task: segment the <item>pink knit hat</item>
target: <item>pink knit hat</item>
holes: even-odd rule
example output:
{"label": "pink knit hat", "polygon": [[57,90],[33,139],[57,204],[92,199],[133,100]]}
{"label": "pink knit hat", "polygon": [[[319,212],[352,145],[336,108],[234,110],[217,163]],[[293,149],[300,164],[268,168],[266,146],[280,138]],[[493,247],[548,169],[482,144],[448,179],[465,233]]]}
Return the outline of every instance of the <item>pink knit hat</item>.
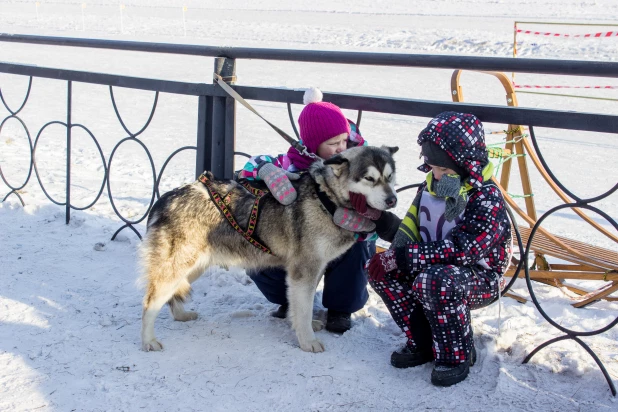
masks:
{"label": "pink knit hat", "polygon": [[339,107],[331,103],[322,101],[322,92],[316,88],[309,88],[304,95],[304,102],[305,106],[300,115],[298,121],[300,128],[300,136],[303,143],[311,153],[316,153],[319,145],[325,141],[343,133],[350,133],[350,127],[348,121],[343,114]]}

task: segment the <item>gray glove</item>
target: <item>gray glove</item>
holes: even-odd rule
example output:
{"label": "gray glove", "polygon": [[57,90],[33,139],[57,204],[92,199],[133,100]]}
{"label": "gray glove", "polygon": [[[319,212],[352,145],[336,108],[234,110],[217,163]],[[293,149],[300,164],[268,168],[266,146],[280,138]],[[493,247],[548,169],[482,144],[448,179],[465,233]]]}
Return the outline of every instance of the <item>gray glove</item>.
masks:
{"label": "gray glove", "polygon": [[333,216],[333,222],[338,226],[344,229],[354,232],[362,232],[366,233],[374,231],[377,225],[371,220],[365,217],[353,209],[338,207]]}
{"label": "gray glove", "polygon": [[281,204],[288,205],[294,202],[297,197],[297,193],[289,180],[298,180],[300,175],[286,171],[278,167],[271,163],[266,163],[258,169],[258,176],[262,179],[273,195]]}

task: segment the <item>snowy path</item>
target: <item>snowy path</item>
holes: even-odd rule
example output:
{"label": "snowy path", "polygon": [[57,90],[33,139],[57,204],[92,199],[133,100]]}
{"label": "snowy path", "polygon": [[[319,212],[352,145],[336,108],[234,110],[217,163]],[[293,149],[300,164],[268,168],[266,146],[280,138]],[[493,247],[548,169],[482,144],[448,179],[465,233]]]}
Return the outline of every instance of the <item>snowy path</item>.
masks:
{"label": "snowy path", "polygon": [[[176,323],[165,309],[155,324],[166,351],[147,354],[138,350],[142,293],[136,286],[139,240],[127,230],[114,243],[108,240],[120,225],[105,195],[92,210],[72,213],[71,225],[64,225],[64,209],[50,204],[34,179],[21,193],[28,205],[23,209],[13,195],[0,208],[0,410],[14,411],[223,410],[324,411],[414,410],[519,411],[615,411],[618,406],[592,359],[574,343],[559,343],[539,353],[528,366],[520,363],[540,343],[558,335],[530,304],[522,305],[508,299],[502,300],[501,331],[498,335],[498,304],[472,314],[479,359],[466,382],[449,389],[434,388],[429,382],[430,366],[398,371],[389,365],[389,355],[405,341],[376,294],[371,293],[367,307],[354,315],[354,328],[342,336],[318,332],[327,349],[323,354],[302,353],[288,324],[268,315],[276,307],[266,301],[243,271],[214,271],[196,283],[190,307],[201,315],[194,323]],[[295,2],[234,0],[225,5],[234,10],[216,10],[219,6],[198,1],[126,1],[126,34],[118,35],[118,3],[113,1],[86,2],[86,32],[81,32],[81,1],[43,2],[37,23],[32,2],[0,2],[0,32],[236,46],[510,56],[513,17],[562,21],[612,22],[618,20],[618,1],[474,1],[454,3],[446,1],[359,1],[354,3],[320,0]],[[239,84],[299,88],[315,85],[329,91],[449,101],[449,70],[341,66],[245,60],[238,63]],[[213,59],[0,43],[0,60],[62,68],[195,82],[208,81]],[[581,196],[597,195],[614,184],[618,175],[618,142],[615,135],[538,129],[539,143],[556,175]],[[161,94],[153,122],[142,137],[152,152],[157,170],[176,147],[195,144],[197,98]],[[363,115],[362,133],[373,144],[398,144],[398,178],[400,185],[421,181],[415,138],[428,119],[367,113]],[[144,153],[128,144],[114,156],[113,195],[124,215],[140,216],[149,202],[150,173]],[[74,84],[73,120],[89,127],[100,142],[106,157],[125,134],[113,113],[107,87]],[[607,324],[618,315],[618,303],[601,302],[584,309],[573,309],[559,289],[538,287],[545,310],[564,326],[589,330]],[[30,99],[21,115],[33,137],[47,121],[66,119],[66,83],[35,78]],[[92,201],[102,177],[101,160],[85,133],[74,131],[73,200],[80,206]],[[618,60],[618,42],[542,40],[534,47],[527,38],[521,55],[575,59]],[[43,134],[37,159],[45,186],[57,200],[63,200],[65,129],[52,127]],[[0,134],[0,167],[12,184],[25,180],[29,158],[25,133],[15,120],[8,120]],[[287,145],[253,114],[238,108],[237,148],[250,153],[281,152]],[[521,106],[618,114],[615,102],[521,94]],[[132,131],[141,128],[152,106],[153,93],[116,89],[117,102]],[[577,224],[573,214],[565,211],[546,222],[552,232],[617,250],[618,246]],[[503,90],[477,73],[464,74],[466,101],[503,104]],[[618,329],[585,340],[602,359],[614,380],[618,380]],[[193,178],[194,153],[181,154],[168,167],[161,189],[168,190]],[[21,101],[27,84],[26,78],[0,74],[2,93],[13,108]],[[618,86],[618,80],[518,75],[518,83],[587,84],[593,80]],[[537,172],[531,175],[539,212],[557,205],[557,198],[548,194]],[[256,102],[256,107],[269,119],[291,131],[283,105]],[[598,204],[611,216],[618,217],[618,193]],[[182,37],[181,5],[189,6],[188,38]],[[585,95],[617,98],[615,90],[577,92]],[[396,213],[404,214],[412,194],[404,193]],[[525,283],[518,281],[514,291],[526,295]],[[317,296],[316,317],[326,315]],[[487,131],[502,130],[504,125],[487,124]],[[490,135],[487,140],[499,143],[501,135]],[[0,182],[0,197],[9,190]],[[0,106],[0,119],[9,114]]]}

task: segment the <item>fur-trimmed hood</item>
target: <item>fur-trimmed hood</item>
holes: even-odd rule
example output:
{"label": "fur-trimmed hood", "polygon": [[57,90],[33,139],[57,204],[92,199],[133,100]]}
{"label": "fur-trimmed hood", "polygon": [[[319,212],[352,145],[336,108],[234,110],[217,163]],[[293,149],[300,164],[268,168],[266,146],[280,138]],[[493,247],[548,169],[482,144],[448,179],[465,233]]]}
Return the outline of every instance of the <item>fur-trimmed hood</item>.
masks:
{"label": "fur-trimmed hood", "polygon": [[[442,112],[429,122],[427,126],[418,136],[418,144],[422,145],[426,140],[435,143],[453,159],[455,163],[467,171],[469,175],[464,181],[473,187],[480,188],[484,181],[483,170],[489,162],[487,153],[483,125],[475,115],[453,112]],[[417,169],[426,173],[432,170],[428,164],[424,163]]]}

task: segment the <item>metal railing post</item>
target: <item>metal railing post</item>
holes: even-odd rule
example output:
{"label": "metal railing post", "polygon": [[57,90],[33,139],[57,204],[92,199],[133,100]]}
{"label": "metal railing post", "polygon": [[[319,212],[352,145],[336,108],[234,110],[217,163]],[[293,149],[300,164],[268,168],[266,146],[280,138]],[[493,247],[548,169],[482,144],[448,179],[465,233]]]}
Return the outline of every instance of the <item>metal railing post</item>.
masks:
{"label": "metal railing post", "polygon": [[70,195],[71,179],[71,136],[72,122],[71,118],[72,106],[72,81],[68,81],[67,94],[67,127],[66,150],[66,197],[65,216],[66,224],[68,225],[70,221],[70,214],[71,204],[70,206],[71,199]]}
{"label": "metal railing post", "polygon": [[198,178],[203,171],[211,169],[210,154],[210,144],[212,128],[211,126],[212,122],[211,110],[212,104],[212,97],[203,95],[198,97],[198,118],[197,139],[196,148],[197,146],[195,178]]}
{"label": "metal railing post", "polygon": [[[235,125],[236,118],[235,101],[230,97],[214,97],[200,96],[198,106],[198,132],[196,164],[196,177],[205,170],[209,170],[218,178],[232,179],[234,169]],[[214,64],[214,72],[222,77],[228,84],[233,84],[235,80],[235,60],[223,57],[216,57]]]}

